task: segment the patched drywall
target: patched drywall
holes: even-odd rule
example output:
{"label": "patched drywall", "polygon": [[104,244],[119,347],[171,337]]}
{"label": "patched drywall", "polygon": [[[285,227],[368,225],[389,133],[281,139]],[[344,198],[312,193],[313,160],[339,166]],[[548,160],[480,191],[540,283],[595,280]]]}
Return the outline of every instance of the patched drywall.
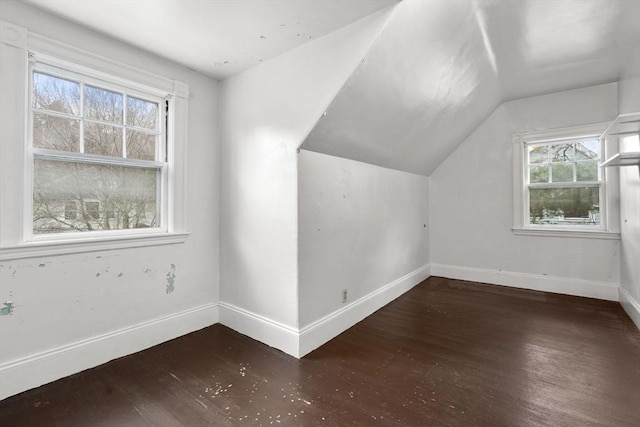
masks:
{"label": "patched drywall", "polygon": [[[2,1],[2,19],[53,39],[165,77],[186,82],[190,90],[188,109],[187,189],[186,200],[187,227],[190,234],[185,243],[160,246],[8,260],[0,262],[0,301],[4,315],[0,317],[0,371],[3,375],[2,396],[13,377],[12,370],[21,368],[13,363],[28,358],[31,362],[40,354],[45,354],[44,361],[51,355],[70,355],[60,376],[88,368],[86,358],[73,359],[73,351],[80,350],[83,345],[118,331],[122,339],[119,347],[97,353],[91,360],[101,362],[111,353],[121,355],[120,350],[135,351],[187,332],[178,328],[158,328],[131,343],[126,342],[127,333],[141,325],[147,325],[218,301],[218,190],[219,186],[218,165],[217,106],[218,82],[178,65],[151,55],[19,2]],[[24,151],[23,139],[6,139],[3,132],[1,153],[20,159]],[[33,387],[38,375],[34,374],[18,385]],[[11,120],[21,122],[20,111],[15,111]],[[15,179],[4,176],[2,187]],[[54,379],[45,372],[43,378]]]}
{"label": "patched drywall", "polygon": [[[513,209],[512,134],[521,132],[544,130],[606,122],[615,118],[617,113],[616,83],[514,101],[500,106],[431,176],[430,210],[431,226],[431,260],[434,271],[473,271],[478,281],[483,277],[509,275],[507,282],[535,277],[548,277],[550,283],[558,278],[570,283],[605,288],[617,287],[620,279],[620,249],[618,240],[583,239],[566,237],[517,236],[513,234]],[[555,292],[564,293],[566,289],[556,288]]]}
{"label": "patched drywall", "polygon": [[332,156],[302,150],[299,157],[299,200],[298,204],[299,230],[299,290],[300,328],[304,327],[390,284],[398,279],[427,265],[429,260],[428,189],[429,178],[417,175]]}
{"label": "patched drywall", "polygon": [[389,15],[389,11],[378,13],[227,80],[222,83],[221,114],[222,159],[221,166],[221,300],[254,315],[260,316],[286,328],[298,328],[297,165],[297,148],[344,82],[360,62]]}

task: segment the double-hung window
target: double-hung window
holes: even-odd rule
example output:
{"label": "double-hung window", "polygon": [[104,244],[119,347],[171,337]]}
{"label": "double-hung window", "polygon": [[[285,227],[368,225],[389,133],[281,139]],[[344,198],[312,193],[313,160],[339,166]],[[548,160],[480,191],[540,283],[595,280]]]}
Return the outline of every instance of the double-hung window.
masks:
{"label": "double-hung window", "polygon": [[602,228],[600,209],[604,184],[599,164],[601,157],[600,143],[597,136],[549,141],[533,141],[526,144],[526,194],[528,225],[555,225],[565,227],[577,227]]}
{"label": "double-hung window", "polygon": [[104,233],[108,231],[131,232],[136,229],[166,229],[167,176],[168,172],[166,126],[167,99],[154,93],[103,78],[97,78],[43,62],[33,61],[30,68],[29,135],[29,165],[31,172],[30,198],[32,219],[29,231],[33,237],[78,233]]}
{"label": "double-hung window", "polygon": [[0,91],[3,101],[0,105],[0,185],[0,261],[72,253],[182,243],[187,238],[186,207],[187,116],[189,101],[189,87],[184,82],[58,42],[13,24],[0,20]]}
{"label": "double-hung window", "polygon": [[558,232],[607,237],[611,228],[606,216],[611,207],[605,172],[600,166],[603,160],[605,147],[600,136],[606,126],[603,124],[555,131],[516,135],[514,139],[514,170],[516,174],[514,189],[514,229],[515,233]]}

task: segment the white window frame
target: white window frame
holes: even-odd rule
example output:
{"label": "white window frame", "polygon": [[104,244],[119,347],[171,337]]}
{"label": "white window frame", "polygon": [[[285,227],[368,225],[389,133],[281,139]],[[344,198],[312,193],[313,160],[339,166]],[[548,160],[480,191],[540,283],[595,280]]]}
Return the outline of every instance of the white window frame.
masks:
{"label": "white window frame", "polygon": [[[0,53],[3,59],[0,65],[0,90],[5,98],[13,101],[0,104],[0,130],[2,137],[0,148],[0,182],[2,186],[2,197],[0,201],[0,261],[63,254],[181,243],[188,237],[185,206],[186,200],[187,112],[189,89],[185,83],[160,76],[47,38],[5,21],[0,21]],[[32,189],[34,149],[29,145],[31,129],[30,79],[34,60],[41,68],[54,67],[84,76],[99,83],[100,88],[112,88],[145,98],[151,94],[156,99],[167,100],[168,112],[166,163],[160,162],[155,166],[165,168],[160,190],[164,197],[161,210],[161,227],[142,229],[76,232],[42,236],[32,235]],[[37,149],[36,154],[63,159],[65,155],[53,150]],[[132,159],[115,159],[119,163],[130,165],[137,163]],[[104,163],[112,164],[114,159],[110,159]],[[166,107],[164,101],[159,108]]]}
{"label": "white window frame", "polygon": [[589,125],[535,132],[520,133],[513,135],[513,202],[513,231],[515,235],[554,237],[565,237],[607,239],[619,239],[618,200],[618,193],[617,176],[604,168],[600,168],[600,181],[583,183],[577,182],[557,183],[564,187],[579,186],[599,184],[600,192],[600,226],[578,226],[564,227],[557,225],[530,224],[529,211],[529,193],[527,153],[527,146],[534,143],[550,143],[589,138],[598,139],[600,146],[600,156],[598,168],[611,149],[600,137],[607,127],[607,122]]}

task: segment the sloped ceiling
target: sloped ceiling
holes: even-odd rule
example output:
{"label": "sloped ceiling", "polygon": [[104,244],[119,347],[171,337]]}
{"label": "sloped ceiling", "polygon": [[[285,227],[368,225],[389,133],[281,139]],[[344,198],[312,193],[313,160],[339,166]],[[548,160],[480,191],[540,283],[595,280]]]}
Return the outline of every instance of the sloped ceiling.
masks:
{"label": "sloped ceiling", "polygon": [[399,3],[395,0],[194,0],[23,0],[217,78],[231,76],[385,7],[394,6],[392,16],[358,68],[345,84],[301,145],[305,149],[414,173],[428,175],[503,101],[616,81],[629,58],[640,56],[640,0],[403,0]]}
{"label": "sloped ceiling", "polygon": [[396,4],[399,0],[150,0],[21,0],[24,2],[44,9],[103,33],[172,60],[217,79],[222,79],[239,73],[319,37],[323,36],[386,7]]}
{"label": "sloped ceiling", "polygon": [[559,0],[435,1],[405,0],[395,7],[393,15],[361,65],[342,89],[303,143],[301,148],[428,176],[502,101],[615,81],[630,57],[640,55],[640,2],[623,0]]}

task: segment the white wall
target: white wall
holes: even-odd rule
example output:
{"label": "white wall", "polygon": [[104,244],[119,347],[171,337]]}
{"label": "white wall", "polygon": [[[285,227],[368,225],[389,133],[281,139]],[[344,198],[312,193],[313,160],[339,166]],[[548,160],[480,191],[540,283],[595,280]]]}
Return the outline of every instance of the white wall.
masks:
{"label": "white wall", "polygon": [[[297,355],[296,331],[298,326],[297,211],[297,148],[337,92],[358,65],[387,18],[389,10],[378,13],[224,81],[221,94],[221,233],[221,299],[225,302],[221,307],[221,322],[255,338]],[[256,322],[264,326],[267,332],[251,329]],[[283,343],[272,335],[284,334]]]}
{"label": "white wall", "polygon": [[[355,302],[361,306],[351,308],[356,318],[346,323],[347,327],[360,320],[423,280],[428,276],[429,247],[428,222],[428,181],[427,177],[318,153],[302,150],[299,159],[299,237],[300,275],[299,294],[300,324],[302,330]],[[382,290],[391,296],[380,303],[369,305],[366,301]],[[340,326],[328,326],[331,338],[343,331]],[[347,289],[348,301],[342,302],[342,289]],[[303,342],[306,351],[313,349]]]}
{"label": "white wall", "polygon": [[[640,329],[640,261],[640,211],[640,172],[638,167],[620,167],[620,216],[621,238],[621,303]],[[630,60],[623,76],[618,85],[619,114],[640,112],[640,55]],[[635,150],[640,149],[637,145]]]}
{"label": "white wall", "polygon": [[[78,48],[84,49],[161,76],[186,82],[190,88],[188,107],[187,227],[191,234],[183,244],[23,259],[0,263],[0,302],[13,301],[15,307],[11,315],[0,315],[0,398],[104,362],[215,323],[219,286],[218,242],[219,146],[217,131],[217,113],[218,83],[183,67],[133,48],[21,3],[2,0],[1,19]],[[3,154],[21,159],[24,141],[20,138],[6,139],[3,133]],[[167,274],[175,269],[174,291],[167,294]],[[2,198],[6,196],[6,185],[21,177],[3,177]]]}
{"label": "white wall", "polygon": [[620,282],[619,241],[562,237],[517,236],[512,233],[512,134],[604,122],[614,119],[617,113],[616,83],[513,101],[502,105],[431,175],[431,252],[432,274],[528,288],[617,300],[617,288]]}

